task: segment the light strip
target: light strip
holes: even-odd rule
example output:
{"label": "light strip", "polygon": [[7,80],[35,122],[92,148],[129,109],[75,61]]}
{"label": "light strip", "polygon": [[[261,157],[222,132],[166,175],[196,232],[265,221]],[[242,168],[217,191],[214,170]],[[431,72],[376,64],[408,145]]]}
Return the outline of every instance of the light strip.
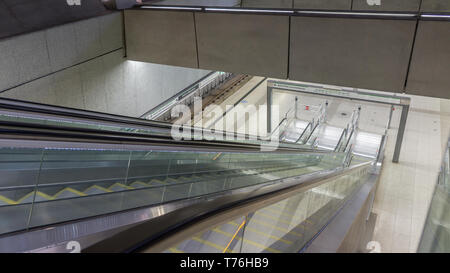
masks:
{"label": "light strip", "polygon": [[350,12],[337,12],[317,11],[296,11],[296,13],[303,14],[316,14],[321,15],[319,14],[328,15],[346,15],[365,16],[371,16],[375,17],[379,16],[396,17],[414,17],[417,15],[413,14],[405,14],[385,13],[370,13]]}
{"label": "light strip", "polygon": [[205,11],[210,11],[229,12],[240,12],[259,13],[270,13],[289,14],[293,14],[294,12],[295,11],[287,10],[277,10],[257,9],[238,9],[218,8],[205,8]]}
{"label": "light strip", "polygon": [[196,11],[200,11],[203,9],[201,8],[191,7],[187,7],[165,6],[141,6],[141,8],[146,9],[156,9],[173,10],[185,10]]}
{"label": "light strip", "polygon": [[426,15],[421,15],[422,18],[437,18],[446,19],[450,19],[450,15],[433,15],[429,14],[431,15],[424,14]]}

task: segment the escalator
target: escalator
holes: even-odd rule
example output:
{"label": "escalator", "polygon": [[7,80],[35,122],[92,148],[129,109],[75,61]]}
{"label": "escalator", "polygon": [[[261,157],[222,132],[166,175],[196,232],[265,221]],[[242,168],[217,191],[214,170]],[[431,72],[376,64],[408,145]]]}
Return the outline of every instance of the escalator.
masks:
{"label": "escalator", "polygon": [[301,105],[298,100],[298,97],[295,97],[294,106],[287,111],[284,117],[274,131],[279,134],[281,142],[286,143],[292,143],[305,145],[315,130],[325,121],[328,102],[326,104],[318,106],[314,114],[308,119],[302,119],[303,116],[308,117],[304,113],[300,113],[299,108],[303,106],[309,111],[311,106]]}
{"label": "escalator", "polygon": [[202,232],[169,248],[166,252],[221,252],[240,253],[245,252],[260,253],[271,253],[298,252],[320,231],[336,210],[344,204],[365,180],[366,172],[361,170],[359,176],[347,181],[334,181],[314,188],[310,190],[265,207]]}
{"label": "escalator", "polygon": [[[273,252],[298,251],[310,241],[367,180],[373,164],[367,160],[357,165],[351,164],[351,152],[332,152],[316,150],[298,144],[282,145],[272,151],[261,151],[262,139],[227,141],[172,140],[168,124],[98,113],[8,100],[0,100],[0,216],[7,221],[0,221],[0,252],[34,252],[59,251],[67,241],[76,240],[82,243],[82,251],[88,252],[145,251],[153,243],[169,236],[170,232],[197,223],[201,217],[214,223],[213,227],[204,224],[200,230],[192,229],[174,244],[173,238],[158,247],[159,252],[209,252],[213,251],[232,252]],[[6,243],[19,238],[28,243],[17,245]],[[105,226],[86,229],[86,226],[100,221]],[[48,233],[61,231],[65,234],[52,237]],[[42,238],[38,244],[24,238]],[[141,230],[147,225],[153,225],[142,233],[133,229]],[[191,128],[194,136],[198,128]]]}
{"label": "escalator", "polygon": [[[182,151],[172,148],[158,149],[154,146],[146,150],[118,150],[99,145],[93,150],[66,145],[62,148],[30,148],[12,147],[13,143],[5,142],[10,146],[1,149],[1,165],[0,214],[7,215],[8,221],[2,221],[0,225],[1,233],[19,230],[29,222],[26,228],[62,222],[87,217],[187,198],[258,184],[277,179],[309,173],[333,167],[321,154],[263,154],[252,152],[231,152],[224,149],[215,149],[201,152],[191,149]],[[31,216],[23,217],[29,215],[30,205],[34,208]],[[66,206],[71,206],[70,212],[65,211]]]}
{"label": "escalator", "polygon": [[310,180],[305,176],[301,179],[294,182],[296,178],[290,177],[290,182],[262,185],[245,193],[235,193],[230,196],[223,196],[213,201],[207,206],[201,204],[149,221],[136,225],[105,240],[86,248],[84,252],[89,253],[109,251],[116,252],[150,252],[181,253],[266,253],[305,252],[315,239],[340,212],[361,188],[366,183],[370,180],[372,167],[370,163],[366,163],[339,171],[334,170],[317,178],[317,173],[309,175]]}

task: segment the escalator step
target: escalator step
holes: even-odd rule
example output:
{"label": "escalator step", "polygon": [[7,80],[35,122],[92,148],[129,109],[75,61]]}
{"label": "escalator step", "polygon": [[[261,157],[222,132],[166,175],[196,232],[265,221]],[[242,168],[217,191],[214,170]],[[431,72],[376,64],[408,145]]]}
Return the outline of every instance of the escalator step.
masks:
{"label": "escalator step", "polygon": [[[266,232],[264,232],[258,229],[248,226],[245,227],[245,232],[251,232],[256,234],[259,236],[261,236],[269,238],[274,240],[274,242],[277,241],[279,241],[287,245],[289,245],[293,243],[292,241],[288,240],[282,238]],[[239,224],[233,221],[229,222],[227,224],[235,226],[239,226]]]}
{"label": "escalator step", "polygon": [[243,238],[240,236],[233,237],[235,235],[224,231],[219,228],[215,228],[211,230],[229,237],[230,239],[243,240],[244,243],[251,245],[263,251],[267,251],[273,253],[281,253],[281,251],[276,249],[265,246],[264,245],[249,239]]}

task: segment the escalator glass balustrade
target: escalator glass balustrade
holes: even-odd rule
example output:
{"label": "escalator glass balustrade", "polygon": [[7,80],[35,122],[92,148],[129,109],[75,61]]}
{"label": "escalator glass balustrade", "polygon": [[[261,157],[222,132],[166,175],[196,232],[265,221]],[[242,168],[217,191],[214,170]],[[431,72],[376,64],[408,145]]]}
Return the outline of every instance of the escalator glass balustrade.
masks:
{"label": "escalator glass balustrade", "polygon": [[0,217],[4,220],[0,221],[0,234],[90,217],[216,193],[238,188],[275,181],[280,181],[284,178],[341,167],[345,158],[345,153],[321,153],[241,152],[207,151],[203,152],[184,150],[95,149],[77,148],[19,148],[5,147],[0,149]]}
{"label": "escalator glass balustrade", "polygon": [[369,175],[370,166],[366,166],[328,181],[318,186],[278,202],[205,230],[165,250],[166,253],[181,253],[185,252],[192,253],[208,253],[212,252],[223,253],[274,253],[301,252],[304,248],[327,224],[346,203],[366,180]]}
{"label": "escalator glass balustrade", "polygon": [[421,238],[417,252],[430,253],[450,253],[450,174],[450,156],[449,152],[450,146],[450,138],[448,144],[442,164],[441,169],[431,202]]}

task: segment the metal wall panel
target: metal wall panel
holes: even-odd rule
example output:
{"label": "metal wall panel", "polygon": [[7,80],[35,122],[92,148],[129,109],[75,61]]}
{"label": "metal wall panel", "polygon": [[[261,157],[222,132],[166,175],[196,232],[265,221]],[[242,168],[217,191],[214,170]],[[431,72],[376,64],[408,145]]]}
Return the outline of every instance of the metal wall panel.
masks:
{"label": "metal wall panel", "polygon": [[195,13],[196,20],[198,44],[199,67],[203,69],[224,71],[228,72],[245,73],[261,76],[269,76],[279,78],[287,78],[288,60],[289,16],[212,13]]}
{"label": "metal wall panel", "polygon": [[313,82],[397,92],[401,92],[404,86],[414,34],[416,24],[415,20],[359,19],[343,18],[307,17],[292,17],[291,26],[290,64],[289,79]]}
{"label": "metal wall panel", "polygon": [[101,1],[81,1],[79,5],[70,5],[69,1],[59,0],[0,0],[0,38],[4,38],[16,35],[22,34],[76,21],[111,13],[112,11],[106,9]]}
{"label": "metal wall panel", "polygon": [[293,0],[242,0],[241,3],[241,7],[248,8],[292,8],[293,2]]}
{"label": "metal wall panel", "polygon": [[126,46],[128,59],[133,60],[155,63],[179,66],[197,68],[198,66],[196,46],[196,38],[195,31],[194,16],[192,12],[167,11],[141,10],[124,10],[125,18]]}
{"label": "metal wall panel", "polygon": [[294,0],[294,8],[301,9],[308,9],[329,10],[351,10],[351,0]]}
{"label": "metal wall panel", "polygon": [[380,5],[368,5],[376,0],[371,2],[367,0],[353,0],[353,5],[352,10],[363,10],[386,11],[400,11],[417,12],[419,9],[421,0],[392,0],[386,1],[380,0]]}
{"label": "metal wall panel", "polygon": [[422,0],[421,11],[426,12],[450,12],[450,1],[446,0]]}
{"label": "metal wall panel", "polygon": [[406,89],[408,94],[412,94],[437,97],[450,99],[450,22],[440,21],[420,21],[418,28],[408,80]]}

